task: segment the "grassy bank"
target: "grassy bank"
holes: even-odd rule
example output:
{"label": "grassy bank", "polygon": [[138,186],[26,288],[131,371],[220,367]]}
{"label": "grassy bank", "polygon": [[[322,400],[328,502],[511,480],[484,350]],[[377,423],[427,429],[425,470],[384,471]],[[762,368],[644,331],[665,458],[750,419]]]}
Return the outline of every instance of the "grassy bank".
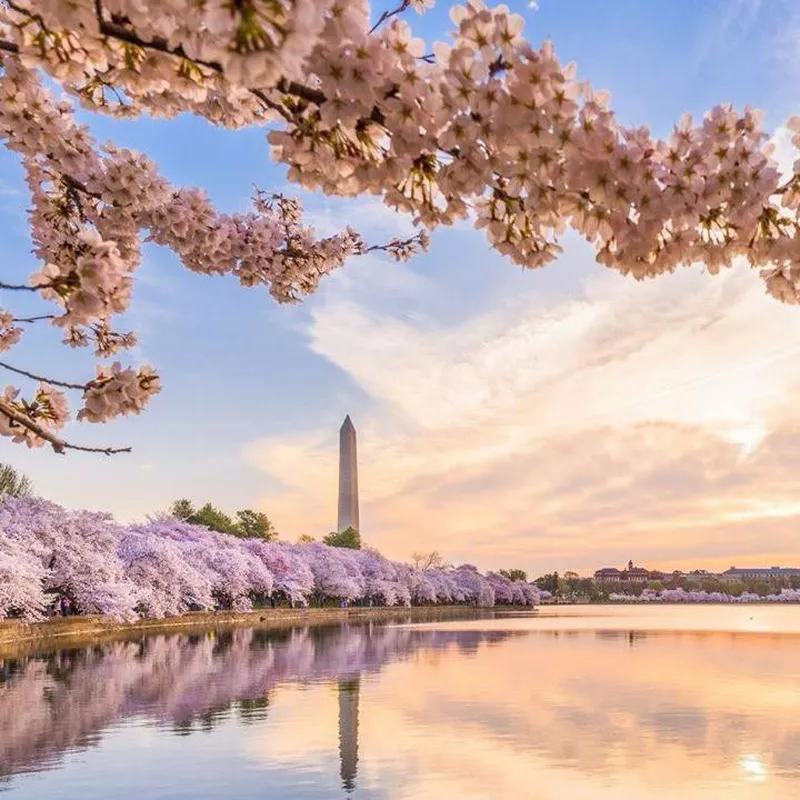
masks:
{"label": "grassy bank", "polygon": [[[59,618],[37,623],[14,621],[0,621],[0,657],[18,653],[21,645],[31,650],[67,647],[89,642],[100,642],[155,633],[189,633],[211,629],[226,629],[245,627],[268,629],[353,622],[407,623],[446,619],[471,619],[489,616],[504,609],[497,607],[487,609],[459,606],[426,606],[406,608],[387,607],[371,608],[348,608],[266,609],[249,612],[197,612],[161,619],[146,619],[128,623],[101,617],[81,617]],[[518,607],[513,610],[519,613],[527,613]]]}

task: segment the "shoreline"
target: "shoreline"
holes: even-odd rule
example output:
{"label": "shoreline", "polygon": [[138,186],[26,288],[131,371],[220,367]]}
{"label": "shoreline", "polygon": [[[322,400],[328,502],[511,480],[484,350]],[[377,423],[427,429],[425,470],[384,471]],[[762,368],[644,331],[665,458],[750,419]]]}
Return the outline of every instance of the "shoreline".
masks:
{"label": "shoreline", "polygon": [[431,621],[443,619],[476,619],[494,616],[494,612],[526,614],[534,615],[535,608],[515,606],[472,607],[462,606],[414,606],[408,607],[267,609],[245,612],[220,611],[216,612],[188,612],[182,616],[122,622],[98,616],[59,617],[41,622],[28,622],[12,620],[0,620],[0,658],[6,657],[6,650],[27,646],[31,649],[64,647],[83,642],[107,641],[160,633],[189,633],[214,629],[254,628],[267,630],[348,623],[379,622],[385,623],[400,622],[404,623]]}

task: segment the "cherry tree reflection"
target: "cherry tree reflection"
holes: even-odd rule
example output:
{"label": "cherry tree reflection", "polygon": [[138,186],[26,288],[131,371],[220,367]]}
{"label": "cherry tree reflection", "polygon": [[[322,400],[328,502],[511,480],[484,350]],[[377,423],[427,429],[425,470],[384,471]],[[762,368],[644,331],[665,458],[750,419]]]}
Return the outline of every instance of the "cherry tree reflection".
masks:
{"label": "cherry tree reflection", "polygon": [[423,651],[456,648],[463,654],[474,654],[483,646],[515,635],[507,632],[429,630],[400,627],[342,625],[328,628],[300,628],[278,631],[252,630],[219,630],[189,635],[158,635],[0,660],[0,777],[55,767],[66,752],[97,746],[107,728],[135,718],[147,719],[180,736],[212,729],[222,721],[234,717],[242,724],[259,724],[265,721],[282,683],[330,682],[339,687],[339,746],[341,783],[347,792],[355,788],[358,760],[358,723],[360,680],[363,674],[378,672],[390,661],[406,660]]}

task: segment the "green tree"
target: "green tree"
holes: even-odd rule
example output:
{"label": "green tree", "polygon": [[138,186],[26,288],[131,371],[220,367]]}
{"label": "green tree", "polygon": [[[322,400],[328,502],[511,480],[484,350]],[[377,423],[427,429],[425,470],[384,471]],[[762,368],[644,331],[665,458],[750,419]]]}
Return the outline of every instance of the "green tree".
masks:
{"label": "green tree", "polygon": [[195,511],[193,504],[189,500],[184,498],[176,501],[171,505],[169,514],[177,518],[183,520],[187,520],[194,515]]}
{"label": "green tree", "polygon": [[772,592],[772,588],[768,582],[763,580],[759,581],[754,581],[749,588],[750,591],[755,593],[762,597],[766,596]]}
{"label": "green tree", "polygon": [[237,512],[235,520],[230,516],[210,503],[207,503],[197,510],[190,500],[183,498],[172,503],[169,510],[169,514],[178,519],[242,538],[260,538],[270,542],[276,539],[278,535],[271,520],[262,512],[258,512],[251,509],[244,509]]}
{"label": "green tree", "polygon": [[726,587],[716,578],[706,578],[701,581],[700,588],[704,591],[710,593],[726,591]]}
{"label": "green tree", "polygon": [[796,589],[800,589],[800,575],[792,575],[790,578],[790,582],[791,588]]}
{"label": "green tree", "polygon": [[597,601],[602,599],[602,588],[596,585],[592,578],[584,578],[577,581],[576,594],[586,597],[591,601]]}
{"label": "green tree", "polygon": [[258,538],[268,541],[272,541],[276,539],[278,535],[272,522],[263,512],[258,512],[251,509],[244,509],[237,512],[238,528],[242,537],[247,538]]}
{"label": "green tree", "polygon": [[524,570],[516,568],[510,569],[502,569],[498,570],[498,573],[509,580],[514,581],[527,581],[527,574]]}
{"label": "green tree", "polygon": [[26,497],[32,494],[33,486],[28,477],[21,473],[18,473],[11,465],[5,464],[0,464],[0,499],[6,496],[15,497]]}
{"label": "green tree", "polygon": [[341,547],[353,549],[361,549],[361,540],[359,532],[352,527],[350,527],[340,532],[332,532],[323,538],[323,543],[330,546],[337,547]]}
{"label": "green tree", "polygon": [[545,574],[534,581],[538,588],[549,592],[553,595],[558,595],[560,590],[559,573],[557,572]]}
{"label": "green tree", "polygon": [[240,531],[238,527],[231,517],[208,502],[186,519],[191,523],[205,526],[213,530],[233,535],[240,535]]}
{"label": "green tree", "polygon": [[316,541],[314,537],[309,534],[303,534],[298,537],[297,542],[299,544],[308,544]]}

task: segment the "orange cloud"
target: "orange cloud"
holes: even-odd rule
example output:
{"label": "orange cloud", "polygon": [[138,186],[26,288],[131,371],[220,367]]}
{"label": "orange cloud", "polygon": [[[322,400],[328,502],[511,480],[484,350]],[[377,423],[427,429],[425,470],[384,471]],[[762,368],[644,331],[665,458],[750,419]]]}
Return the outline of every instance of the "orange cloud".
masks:
{"label": "orange cloud", "polygon": [[[644,284],[593,272],[575,297],[550,297],[545,304],[531,293],[446,326],[376,311],[374,299],[359,298],[353,283],[336,285],[314,309],[309,335],[311,349],[341,368],[370,399],[369,409],[358,418],[362,523],[366,539],[394,558],[404,558],[417,549],[438,549],[455,562],[470,560],[483,567],[523,566],[534,572],[556,568],[585,570],[634,558],[658,567],[725,566],[739,561],[789,562],[796,553],[794,528],[799,510],[791,477],[800,460],[800,417],[792,409],[799,378],[792,366],[800,349],[800,314],[765,297],[760,281],[741,265],[714,279],[693,269]],[[247,459],[282,480],[283,488],[262,498],[262,504],[288,533],[326,533],[335,523],[336,429],[255,441],[246,450]],[[393,281],[410,293],[442,291],[429,283]],[[569,269],[587,255],[574,247],[556,268]]]}

